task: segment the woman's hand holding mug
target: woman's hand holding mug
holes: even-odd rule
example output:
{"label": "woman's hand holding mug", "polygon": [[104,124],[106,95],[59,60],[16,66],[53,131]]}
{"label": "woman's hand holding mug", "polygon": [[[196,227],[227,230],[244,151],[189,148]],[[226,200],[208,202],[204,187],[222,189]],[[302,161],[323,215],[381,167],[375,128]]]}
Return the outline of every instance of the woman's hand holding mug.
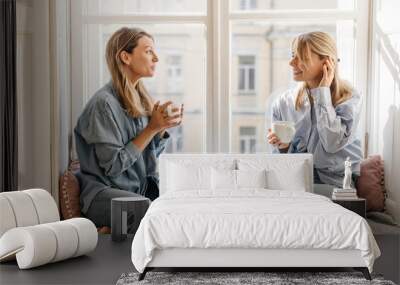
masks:
{"label": "woman's hand holding mug", "polygon": [[272,124],[272,128],[268,130],[269,132],[267,138],[268,138],[268,142],[279,149],[284,151],[288,149],[290,145],[290,143],[294,136],[296,129],[295,131],[295,126],[294,122],[288,121],[274,121]]}
{"label": "woman's hand holding mug", "polygon": [[268,134],[267,139],[268,137],[268,143],[271,144],[279,149],[286,149],[288,148],[290,144],[288,143],[282,143],[278,136],[274,133],[273,133],[271,129],[268,129]]}
{"label": "woman's hand holding mug", "polygon": [[[172,108],[173,102],[169,101],[161,105],[159,101],[157,101],[154,106],[149,124],[148,125],[149,128],[157,132],[160,132],[173,127],[180,125],[182,121],[183,113],[183,103],[181,106],[179,114],[175,114],[179,111],[179,108]],[[170,113],[167,109],[171,109]],[[171,114],[170,117],[169,113]]]}

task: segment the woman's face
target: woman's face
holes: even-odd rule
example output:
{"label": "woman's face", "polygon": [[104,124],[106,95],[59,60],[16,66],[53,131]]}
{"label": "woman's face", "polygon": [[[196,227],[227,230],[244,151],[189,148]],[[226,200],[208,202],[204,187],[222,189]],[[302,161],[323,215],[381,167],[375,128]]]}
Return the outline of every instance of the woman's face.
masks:
{"label": "woman's face", "polygon": [[158,63],[158,58],[155,52],[154,47],[154,43],[152,39],[146,36],[142,36],[138,41],[138,44],[133,50],[130,54],[125,52],[125,53],[121,55],[123,61],[129,68],[134,78],[138,79],[142,77],[152,77],[154,74],[157,61]]}
{"label": "woman's face", "polygon": [[300,81],[311,82],[315,81],[319,82],[321,80],[323,73],[323,65],[325,61],[324,57],[321,60],[318,54],[311,52],[311,58],[305,59],[306,63],[301,60],[297,54],[298,53],[292,52],[292,58],[289,64],[292,68],[293,73],[293,77],[295,81]]}

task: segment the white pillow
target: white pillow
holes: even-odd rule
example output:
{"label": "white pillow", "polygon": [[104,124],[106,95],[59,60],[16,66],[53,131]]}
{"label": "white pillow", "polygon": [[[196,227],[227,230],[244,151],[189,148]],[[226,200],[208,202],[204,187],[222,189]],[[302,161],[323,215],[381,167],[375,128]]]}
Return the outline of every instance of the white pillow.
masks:
{"label": "white pillow", "polygon": [[211,185],[211,177],[210,173],[211,171],[211,167],[201,166],[188,165],[169,162],[167,166],[168,168],[167,187],[168,191],[181,191],[197,189],[210,189]]}
{"label": "white pillow", "polygon": [[212,167],[211,170],[211,179],[212,183],[211,188],[214,190],[220,189],[224,189],[235,190],[236,188],[236,170],[228,169],[219,169]]}
{"label": "white pillow", "polygon": [[306,169],[307,165],[303,162],[301,163],[296,163],[288,165],[284,168],[272,168],[268,169],[267,174],[267,178],[268,184],[267,182],[268,189],[278,190],[299,191],[307,191],[307,182],[306,177],[307,173]]}
{"label": "white pillow", "polygon": [[276,159],[272,162],[266,159],[238,159],[238,168],[241,170],[254,171],[258,171],[261,169],[266,169],[266,174],[267,188],[273,190],[303,191],[307,191],[308,180],[308,176],[310,173],[309,165],[303,160],[293,160],[282,157],[282,159]]}
{"label": "white pillow", "polygon": [[266,175],[267,173],[265,169],[261,169],[263,170],[236,170],[237,180],[237,188],[267,188],[267,177]]}

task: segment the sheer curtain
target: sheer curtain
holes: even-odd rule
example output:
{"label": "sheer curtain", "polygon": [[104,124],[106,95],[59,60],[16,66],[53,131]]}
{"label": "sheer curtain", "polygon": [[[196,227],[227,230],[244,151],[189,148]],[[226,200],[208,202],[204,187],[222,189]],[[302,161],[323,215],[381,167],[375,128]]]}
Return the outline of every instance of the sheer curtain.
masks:
{"label": "sheer curtain", "polygon": [[385,185],[387,193],[386,208],[395,218],[396,222],[400,223],[400,178],[399,174],[400,162],[400,55],[400,27],[397,20],[400,10],[400,2],[395,0],[379,0],[374,3],[373,33],[372,56],[372,91],[369,104],[370,108],[369,115],[370,119],[369,136],[369,153],[373,154],[377,153],[381,154],[385,162]]}

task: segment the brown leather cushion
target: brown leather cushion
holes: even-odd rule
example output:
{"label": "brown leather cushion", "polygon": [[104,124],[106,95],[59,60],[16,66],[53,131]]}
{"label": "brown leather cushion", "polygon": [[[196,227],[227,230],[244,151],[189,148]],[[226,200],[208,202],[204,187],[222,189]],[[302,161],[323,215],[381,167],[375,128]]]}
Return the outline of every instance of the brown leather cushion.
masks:
{"label": "brown leather cushion", "polygon": [[379,155],[374,155],[366,159],[361,162],[360,171],[360,176],[357,182],[357,193],[359,197],[366,199],[367,211],[384,211],[385,199],[384,176],[384,165],[382,160]]}
{"label": "brown leather cushion", "polygon": [[59,194],[61,212],[63,219],[69,219],[75,217],[81,217],[80,206],[80,192],[79,183],[76,177],[71,170],[66,170],[60,179],[60,183],[59,187],[60,195]]}

